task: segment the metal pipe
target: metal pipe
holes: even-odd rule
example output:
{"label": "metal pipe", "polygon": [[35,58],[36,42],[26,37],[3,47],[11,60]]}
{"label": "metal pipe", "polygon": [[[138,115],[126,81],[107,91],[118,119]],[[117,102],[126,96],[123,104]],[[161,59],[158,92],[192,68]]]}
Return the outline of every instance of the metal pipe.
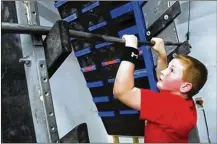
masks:
{"label": "metal pipe", "polygon": [[[42,26],[32,25],[23,25],[12,23],[7,23],[3,22],[2,25],[2,33],[10,33],[27,34],[35,34],[44,35],[48,34],[51,29],[51,27]],[[69,29],[71,30],[69,30],[70,36],[71,36],[76,38],[92,40],[97,41],[104,41],[121,43],[125,43],[125,41],[119,38],[111,36],[95,34],[79,31]],[[166,41],[164,42],[166,46],[176,45],[177,46],[181,45],[183,43],[177,42],[178,43],[168,42]],[[139,41],[138,44],[141,45],[145,45],[152,46],[155,44],[152,42],[145,42]]]}

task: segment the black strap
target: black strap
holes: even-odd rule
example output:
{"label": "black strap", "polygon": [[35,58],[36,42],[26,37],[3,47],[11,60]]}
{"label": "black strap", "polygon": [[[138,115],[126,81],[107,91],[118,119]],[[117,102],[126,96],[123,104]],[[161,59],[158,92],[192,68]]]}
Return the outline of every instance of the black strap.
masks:
{"label": "black strap", "polygon": [[124,52],[122,56],[122,61],[128,61],[134,64],[136,64],[138,60],[139,56],[139,50],[131,47],[125,47],[124,50]]}

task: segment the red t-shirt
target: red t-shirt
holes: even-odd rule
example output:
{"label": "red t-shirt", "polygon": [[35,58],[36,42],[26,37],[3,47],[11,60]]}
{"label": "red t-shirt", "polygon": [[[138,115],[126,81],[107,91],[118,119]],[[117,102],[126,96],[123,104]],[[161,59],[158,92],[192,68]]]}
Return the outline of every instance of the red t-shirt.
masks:
{"label": "red t-shirt", "polygon": [[166,142],[164,143],[172,142],[187,143],[189,134],[194,127],[196,126],[197,116],[195,105],[192,99],[188,100],[185,99],[181,97],[170,93],[165,91],[157,92],[153,92],[155,91],[145,89],[141,89],[141,100],[140,119],[145,120],[147,120],[147,124],[145,126],[144,142],[161,142],[159,143]]}

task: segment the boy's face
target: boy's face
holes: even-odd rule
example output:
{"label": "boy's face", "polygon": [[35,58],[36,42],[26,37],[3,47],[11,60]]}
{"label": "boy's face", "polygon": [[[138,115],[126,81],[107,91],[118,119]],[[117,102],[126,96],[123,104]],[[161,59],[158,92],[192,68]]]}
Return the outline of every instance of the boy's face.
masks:
{"label": "boy's face", "polygon": [[165,90],[173,92],[182,92],[184,93],[190,90],[192,88],[190,87],[186,87],[187,85],[190,86],[190,85],[182,80],[183,76],[183,73],[184,67],[180,61],[181,60],[175,59],[173,59],[169,64],[167,68],[165,70],[161,71],[161,74],[158,82],[157,83],[157,87],[161,90]]}

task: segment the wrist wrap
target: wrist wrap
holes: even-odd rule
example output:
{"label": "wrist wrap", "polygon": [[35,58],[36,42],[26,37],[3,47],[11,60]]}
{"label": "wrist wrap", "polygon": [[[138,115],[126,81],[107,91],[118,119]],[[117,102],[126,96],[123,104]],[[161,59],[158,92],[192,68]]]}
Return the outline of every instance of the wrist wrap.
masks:
{"label": "wrist wrap", "polygon": [[122,59],[120,60],[124,61],[128,61],[134,64],[136,64],[138,60],[139,56],[139,50],[131,47],[125,47],[123,55],[122,54]]}

